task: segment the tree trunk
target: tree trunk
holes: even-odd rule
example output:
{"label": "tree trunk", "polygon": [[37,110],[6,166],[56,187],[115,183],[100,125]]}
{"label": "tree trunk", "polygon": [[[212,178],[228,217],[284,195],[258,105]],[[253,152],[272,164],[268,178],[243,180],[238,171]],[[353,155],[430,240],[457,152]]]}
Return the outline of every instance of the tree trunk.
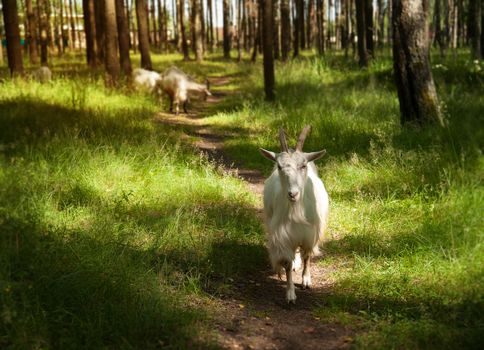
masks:
{"label": "tree trunk", "polygon": [[365,35],[366,35],[365,13],[364,3],[361,1],[355,0],[356,8],[357,33],[358,52],[359,58],[359,65],[363,68],[368,66],[368,60]]}
{"label": "tree trunk", "polygon": [[298,32],[300,48],[302,50],[306,48],[305,33],[304,6],[304,0],[295,0],[296,2],[296,6],[298,29],[297,33]]}
{"label": "tree trunk", "polygon": [[48,62],[48,25],[47,20],[48,22],[47,16],[45,10],[46,3],[44,1],[46,0],[37,0],[37,7],[39,22],[40,35],[41,57],[41,66],[47,66]]}
{"label": "tree trunk", "polygon": [[383,0],[377,0],[377,6],[378,10],[377,21],[378,28],[377,31],[377,40],[378,46],[379,48],[383,48],[384,40],[384,22],[385,10],[383,2]]}
{"label": "tree trunk", "polygon": [[238,53],[237,60],[239,62],[241,62],[242,58],[242,51],[241,38],[243,33],[242,32],[242,0],[237,0],[236,5],[237,3],[237,49]]}
{"label": "tree trunk", "polygon": [[97,44],[95,39],[96,35],[95,18],[94,4],[94,0],[83,0],[84,23],[84,27],[86,39],[86,50],[87,62],[91,68],[95,68],[97,65],[98,56],[97,55]]}
{"label": "tree trunk", "polygon": [[201,0],[193,0],[193,7],[192,11],[194,12],[194,38],[195,54],[197,62],[203,62],[203,36],[201,22]]}
{"label": "tree trunk", "polygon": [[316,10],[317,32],[317,39],[316,41],[319,55],[324,55],[325,51],[324,29],[325,25],[324,26],[325,16],[324,18],[325,10],[325,0],[316,0],[316,4],[317,8]]}
{"label": "tree trunk", "polygon": [[37,64],[38,60],[37,33],[37,19],[34,11],[32,5],[32,0],[26,0],[26,7],[28,22],[28,30],[27,37],[29,50],[30,62],[32,64]]}
{"label": "tree trunk", "polygon": [[393,46],[394,72],[400,105],[401,119],[401,124],[431,122],[443,125],[443,121],[435,88],[429,61],[429,47],[427,14],[428,0],[393,0],[393,27],[394,31]]}
{"label": "tree trunk", "polygon": [[151,0],[150,13],[151,17],[152,29],[152,43],[157,47],[159,46],[159,42],[157,24],[156,15],[156,11],[155,0]]}
{"label": "tree trunk", "polygon": [[71,33],[70,37],[72,41],[69,46],[70,46],[71,49],[75,49],[76,43],[76,37],[75,33],[76,33],[73,10],[73,4],[72,0],[69,0],[69,5],[70,21]]}
{"label": "tree trunk", "polygon": [[184,58],[182,58],[186,61],[190,60],[189,59],[189,54],[185,28],[185,19],[184,21],[185,13],[184,9],[185,1],[186,0],[178,0],[178,22],[180,26],[181,45],[182,51]]}
{"label": "tree trunk", "polygon": [[295,58],[299,56],[300,43],[300,37],[299,33],[300,27],[299,23],[300,19],[299,6],[298,1],[302,1],[300,0],[294,0],[293,11],[293,58]]}
{"label": "tree trunk", "polygon": [[213,5],[212,0],[207,0],[208,16],[208,30],[209,42],[208,44],[210,52],[213,52],[215,44],[214,40],[214,36],[213,17]]}
{"label": "tree trunk", "polygon": [[481,59],[481,19],[481,0],[469,0],[469,6],[468,25],[469,35],[471,47],[471,59]]}
{"label": "tree trunk", "polygon": [[106,79],[107,86],[116,86],[119,79],[120,71],[120,65],[117,54],[118,50],[118,45],[117,31],[118,29],[116,21],[116,0],[104,0],[105,10],[104,9],[105,26],[105,57]]}
{"label": "tree trunk", "polygon": [[127,20],[126,13],[123,0],[115,0],[116,12],[117,33],[118,39],[119,51],[120,65],[124,73],[128,77],[130,77],[132,70],[129,52],[129,36]]}
{"label": "tree trunk", "polygon": [[313,39],[312,32],[313,27],[314,9],[314,0],[309,0],[308,3],[307,19],[306,24],[306,30],[307,48],[310,49],[312,48]]}
{"label": "tree trunk", "polygon": [[373,19],[373,0],[365,0],[364,17],[365,15],[365,35],[367,54],[370,58],[374,56],[374,47],[373,34],[374,30]]}
{"label": "tree trunk", "polygon": [[229,0],[223,0],[223,46],[224,58],[229,59],[230,57],[231,42],[230,31],[229,7]]}
{"label": "tree trunk", "polygon": [[164,34],[165,29],[164,16],[161,0],[157,0],[158,18],[158,29],[159,45],[159,49],[162,50],[164,46],[166,49],[165,40],[166,40]]}
{"label": "tree trunk", "polygon": [[275,95],[274,91],[275,85],[274,62],[273,51],[273,5],[272,0],[261,0],[263,3],[263,55],[264,77],[265,94],[267,100],[272,101],[275,99]]}
{"label": "tree trunk", "polygon": [[96,30],[95,35],[96,33],[97,57],[99,63],[103,63],[105,56],[105,30],[104,7],[104,0],[94,0],[95,24]]}
{"label": "tree trunk", "polygon": [[291,46],[291,34],[290,11],[290,0],[280,0],[280,7],[281,29],[281,51],[282,61],[287,61],[290,52]]}
{"label": "tree trunk", "polygon": [[141,67],[148,70],[152,70],[152,65],[150,53],[149,37],[148,28],[148,15],[146,11],[146,5],[145,0],[136,0],[136,9],[138,28],[138,35],[139,47],[141,55]]}
{"label": "tree trunk", "polygon": [[2,0],[3,8],[2,10],[3,14],[6,36],[7,48],[8,63],[11,75],[12,76],[23,74],[23,65],[21,48],[19,24],[17,1],[15,0]]}

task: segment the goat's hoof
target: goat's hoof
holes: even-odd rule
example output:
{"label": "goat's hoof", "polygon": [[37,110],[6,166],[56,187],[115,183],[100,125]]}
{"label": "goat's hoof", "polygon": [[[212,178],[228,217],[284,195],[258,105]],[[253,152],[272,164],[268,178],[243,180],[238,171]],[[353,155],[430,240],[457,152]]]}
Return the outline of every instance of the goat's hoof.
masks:
{"label": "goat's hoof", "polygon": [[295,304],[296,298],[295,290],[293,289],[289,289],[291,290],[287,290],[286,297],[287,303],[290,304]]}
{"label": "goat's hoof", "polygon": [[312,284],[311,281],[311,277],[309,276],[303,276],[302,281],[302,289],[310,289]]}

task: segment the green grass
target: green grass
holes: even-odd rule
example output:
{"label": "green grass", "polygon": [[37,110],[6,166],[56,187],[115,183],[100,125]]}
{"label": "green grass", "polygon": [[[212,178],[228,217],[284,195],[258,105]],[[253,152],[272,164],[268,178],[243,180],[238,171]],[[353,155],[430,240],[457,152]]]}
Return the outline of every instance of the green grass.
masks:
{"label": "green grass", "polygon": [[[155,347],[186,348],[215,346],[210,331],[211,310],[205,301],[215,297],[231,284],[222,282],[241,273],[259,271],[268,265],[260,223],[255,214],[256,199],[242,182],[224,174],[180,138],[180,129],[154,121],[156,113],[167,104],[123,88],[115,91],[104,89],[102,71],[89,71],[76,56],[65,56],[52,66],[57,79],[46,85],[20,80],[2,82],[0,94],[0,347],[23,348],[151,348]],[[355,348],[477,348],[484,328],[484,263],[483,236],[484,220],[483,161],[484,65],[469,62],[465,51],[454,60],[441,61],[433,57],[434,75],[445,112],[446,128],[401,128],[390,59],[383,57],[361,72],[354,61],[335,54],[319,60],[308,53],[299,60],[277,65],[277,103],[264,102],[261,65],[228,63],[215,56],[203,64],[183,63],[178,55],[153,55],[154,69],[161,70],[175,63],[201,80],[204,76],[230,76],[233,81],[222,89],[238,92],[212,108],[204,120],[210,127],[234,136],[225,146],[230,156],[268,174],[272,166],[258,154],[258,147],[278,150],[277,129],[283,125],[293,139],[305,123],[314,126],[304,148],[310,150],[327,149],[327,155],[320,163],[320,172],[331,198],[331,217],[323,258],[319,263],[326,267],[331,284],[320,307],[312,311],[323,321],[338,322],[356,330]]]}

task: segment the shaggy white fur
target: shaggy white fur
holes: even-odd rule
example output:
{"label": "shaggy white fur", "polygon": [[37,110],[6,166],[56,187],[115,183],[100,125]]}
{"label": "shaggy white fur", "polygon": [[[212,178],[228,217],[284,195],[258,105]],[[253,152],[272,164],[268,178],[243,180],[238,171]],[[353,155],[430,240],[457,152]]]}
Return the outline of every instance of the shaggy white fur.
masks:
{"label": "shaggy white fur", "polygon": [[271,262],[274,269],[278,274],[284,268],[286,272],[287,283],[286,298],[288,302],[295,302],[296,298],[294,286],[292,279],[293,262],[296,257],[296,252],[299,248],[303,261],[303,288],[308,288],[312,285],[309,267],[311,256],[319,253],[318,245],[324,233],[328,219],[329,207],[329,198],[323,183],[319,177],[313,161],[322,156],[325,152],[304,153],[298,150],[294,151],[290,150],[276,153],[260,149],[263,155],[276,163],[274,170],[269,178],[265,181],[264,192],[264,208],[267,237],[267,246]]}

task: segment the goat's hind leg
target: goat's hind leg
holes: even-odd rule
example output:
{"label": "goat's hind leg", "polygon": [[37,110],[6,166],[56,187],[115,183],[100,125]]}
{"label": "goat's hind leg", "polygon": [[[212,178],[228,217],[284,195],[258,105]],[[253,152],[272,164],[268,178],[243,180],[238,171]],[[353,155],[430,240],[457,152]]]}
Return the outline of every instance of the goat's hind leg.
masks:
{"label": "goat's hind leg", "polygon": [[295,288],[292,277],[292,261],[284,263],[284,266],[286,274],[287,283],[286,290],[286,299],[288,303],[291,303],[295,304],[296,299]]}
{"label": "goat's hind leg", "polygon": [[311,286],[310,264],[310,262],[311,254],[309,253],[304,252],[303,257],[303,263],[302,282],[302,288],[305,289],[309,289]]}

